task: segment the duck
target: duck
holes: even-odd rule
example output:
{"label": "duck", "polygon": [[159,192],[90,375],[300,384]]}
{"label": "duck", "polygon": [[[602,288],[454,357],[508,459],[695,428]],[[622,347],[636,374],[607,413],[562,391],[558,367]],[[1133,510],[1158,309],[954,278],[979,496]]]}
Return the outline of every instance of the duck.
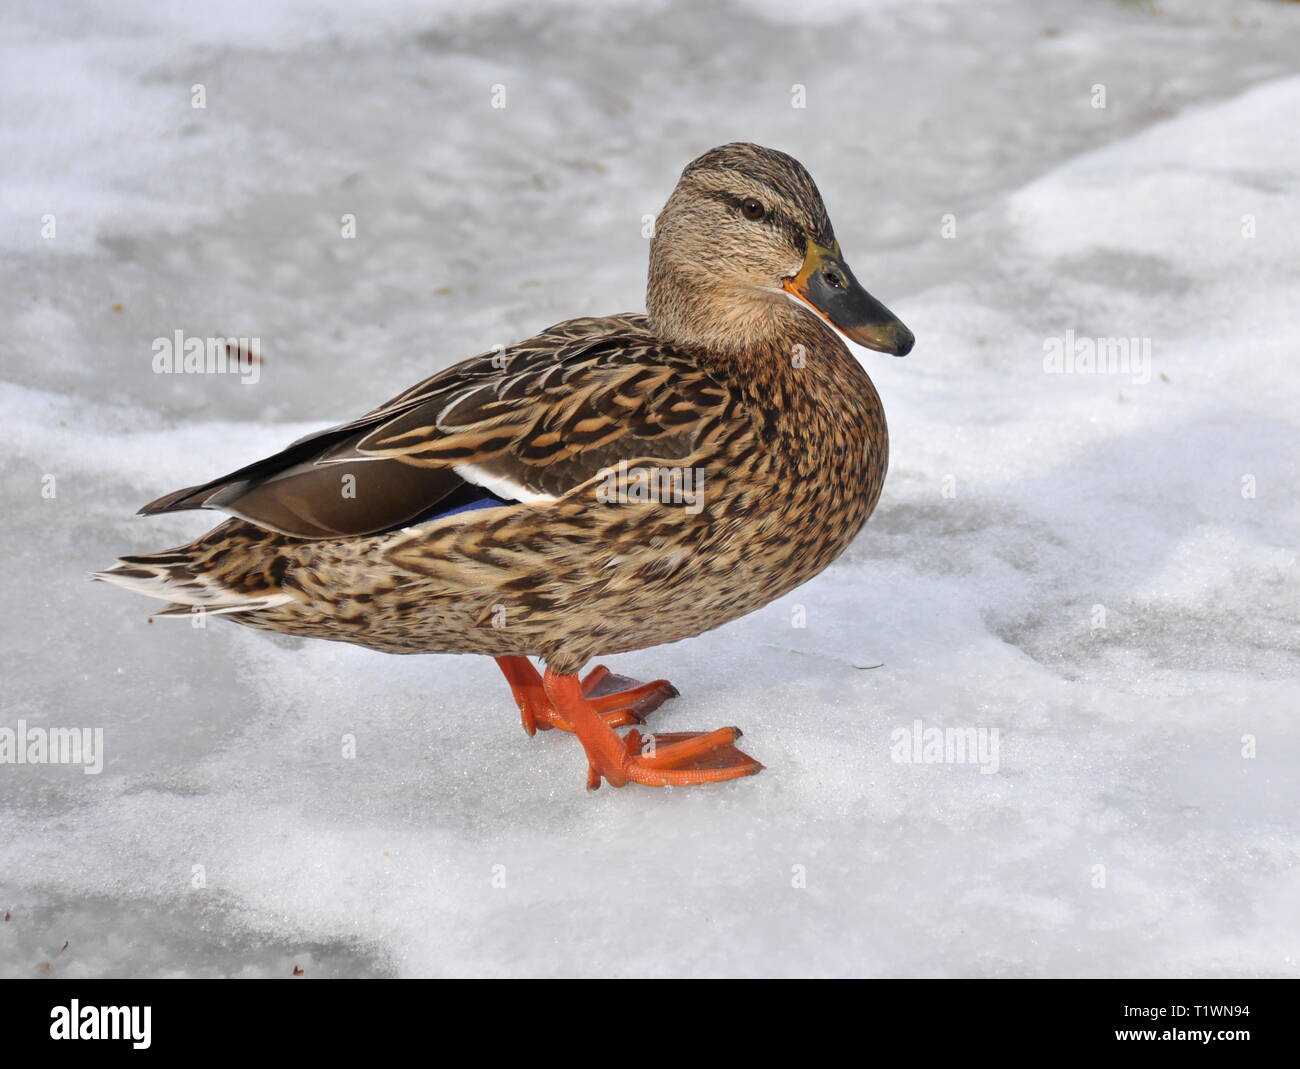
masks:
{"label": "duck", "polygon": [[254,629],[351,643],[390,654],[465,653],[494,657],[507,680],[527,735],[554,729],[575,735],[587,759],[587,785],[692,786],[751,776],[765,767],[736,746],[740,729],[643,734],[638,727],[677,690],[664,678],[644,683],[587,664],[595,659],[690,639],[759,609],[822,572],[847,548],[877,505],[887,471],[889,438],[883,407],[873,382],[842,339],[897,357],[913,349],[913,333],[858,282],[846,261],[817,187],[803,164],[783,151],[734,142],[708,151],[688,164],[653,225],[645,311],[570,319],[525,340],[441,370],[364,415],[299,439],[277,453],[203,484],[170,492],[140,509],[142,516],[204,508],[229,517],[209,533],[167,552],[126,556],[92,577],[169,603],[155,616],[213,614]]}

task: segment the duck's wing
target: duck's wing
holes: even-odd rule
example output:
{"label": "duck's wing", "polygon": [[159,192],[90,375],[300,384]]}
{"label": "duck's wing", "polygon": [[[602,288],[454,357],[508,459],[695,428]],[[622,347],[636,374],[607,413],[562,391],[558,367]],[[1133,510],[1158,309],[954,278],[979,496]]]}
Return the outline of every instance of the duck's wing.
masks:
{"label": "duck's wing", "polygon": [[729,407],[730,393],[691,361],[657,341],[643,315],[567,321],[502,352],[481,355],[439,373],[356,420],[301,438],[281,452],[208,483],[170,493],[139,510],[143,515],[197,508],[217,509],[287,535],[311,539],[369,535],[478,504],[541,501],[557,498],[624,459],[686,459]]}

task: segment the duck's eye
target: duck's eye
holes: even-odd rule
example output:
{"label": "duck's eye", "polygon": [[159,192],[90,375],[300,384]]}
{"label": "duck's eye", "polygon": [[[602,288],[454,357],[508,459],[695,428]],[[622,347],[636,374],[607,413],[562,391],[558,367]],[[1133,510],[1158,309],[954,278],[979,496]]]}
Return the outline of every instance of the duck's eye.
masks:
{"label": "duck's eye", "polygon": [[753,198],[747,198],[740,204],[740,209],[744,217],[750,220],[762,220],[767,212],[761,202]]}

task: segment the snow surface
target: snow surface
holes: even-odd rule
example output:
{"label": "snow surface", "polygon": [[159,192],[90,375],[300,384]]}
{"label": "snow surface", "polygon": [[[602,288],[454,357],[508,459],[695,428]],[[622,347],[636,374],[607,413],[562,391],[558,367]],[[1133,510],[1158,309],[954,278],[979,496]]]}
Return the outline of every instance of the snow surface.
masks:
{"label": "snow surface", "polygon": [[[7,11],[0,55],[0,279],[5,577],[3,726],[102,726],[105,770],[0,764],[0,973],[7,975],[548,975],[1295,976],[1300,955],[1298,474],[1300,249],[1300,9],[1271,2],[814,4],[533,5],[314,5],[260,2],[230,5],[39,3]],[[582,755],[569,736],[524,737],[498,669],[487,658],[392,658],[337,644],[284,640],[226,624],[146,623],[150,604],[84,578],[120,553],[165,549],[209,526],[203,514],[134,518],[139,503],[261,456],[309,429],[356,414],[435,369],[570,316],[641,308],[646,250],[640,227],[699,151],[741,138],[790,150],[815,174],[855,272],[919,337],[906,361],[861,352],[890,414],[893,466],[878,512],[844,558],[818,579],[759,613],[699,639],[610,659],[620,673],[671,677],[683,693],[651,722],[667,732],[739,723],[765,774],[709,790],[584,792]],[[151,373],[152,339],[175,332],[261,338],[261,380]],[[999,770],[891,761],[891,732],[923,725],[999,729]],[[1149,339],[1150,374],[1047,374],[1044,350],[1064,335]],[[357,239],[339,238],[343,213],[356,214]],[[807,109],[790,107],[792,84],[807,86]]]}

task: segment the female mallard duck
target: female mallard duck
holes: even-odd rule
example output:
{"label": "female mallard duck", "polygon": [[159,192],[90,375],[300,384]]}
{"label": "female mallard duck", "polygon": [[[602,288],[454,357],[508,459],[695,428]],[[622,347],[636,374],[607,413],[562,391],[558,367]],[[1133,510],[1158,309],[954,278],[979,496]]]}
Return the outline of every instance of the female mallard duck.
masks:
{"label": "female mallard duck", "polygon": [[[874,509],[886,473],[888,438],[882,406],[871,381],[826,321],[863,346],[900,356],[912,349],[913,334],[861,287],[843,260],[819,192],[802,164],[784,153],[745,143],[710,150],[687,167],[658,219],[650,256],[647,313],[570,320],[499,353],[479,356],[442,371],[357,420],[302,438],[280,453],[211,482],[169,494],[142,508],[144,514],[208,507],[235,516],[187,546],[159,554],[127,557],[96,577],[171,602],[167,614],[220,613],[251,627],[345,641],[392,653],[481,653],[498,659],[529,731],[556,727],[576,734],[589,760],[588,784],[697,785],[757,773],[763,766],[733,746],[738,729],[659,736],[647,747],[638,732],[616,734],[677,692],[664,680],[608,692],[615,678],[599,666],[583,680],[578,674],[588,659],[690,638],[758,609],[822,571],[844,550]],[[544,678],[527,657],[545,658]]]}

